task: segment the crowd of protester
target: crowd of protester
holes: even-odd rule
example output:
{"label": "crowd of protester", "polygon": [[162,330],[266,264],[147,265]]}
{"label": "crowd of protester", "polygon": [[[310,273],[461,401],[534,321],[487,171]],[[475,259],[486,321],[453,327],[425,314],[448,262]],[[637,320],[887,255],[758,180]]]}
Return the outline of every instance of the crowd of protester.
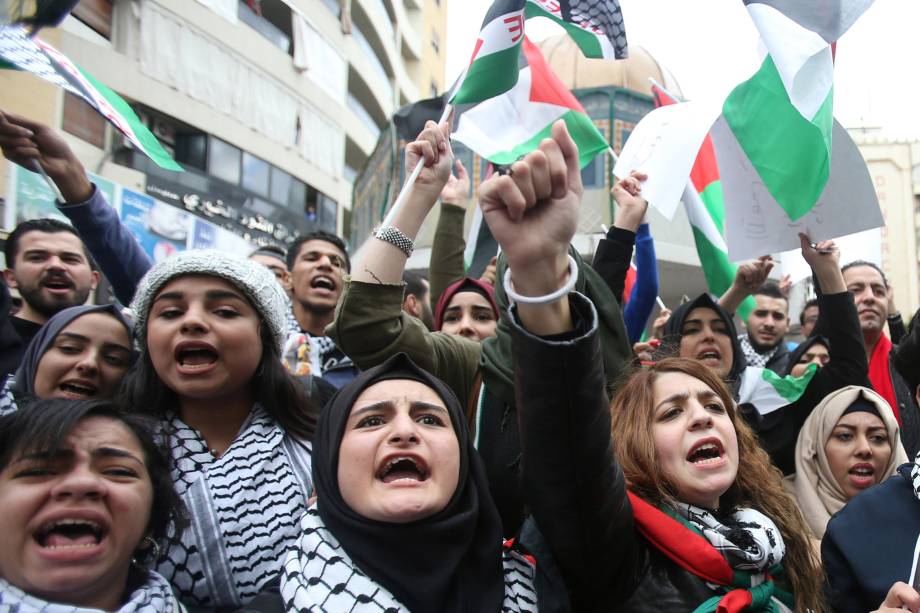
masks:
{"label": "crowd of protester", "polygon": [[[801,235],[801,254],[812,269],[815,295],[798,314],[800,343],[791,339],[788,282],[772,282],[769,256],[740,265],[733,285],[720,297],[703,292],[652,317],[659,284],[639,172],[616,180],[614,221],[589,262],[572,247],[582,193],[577,148],[561,121],[535,151],[478,185],[475,201],[501,250],[479,277],[469,277],[464,266],[464,217],[471,202],[468,172],[451,154],[448,125],[430,123],[406,149],[406,171],[423,166],[403,205],[360,249],[353,263],[342,238],[321,231],[299,237],[287,250],[269,246],[244,255],[190,249],[153,264],[119,220],[65,141],[46,126],[0,113],[0,146],[6,158],[29,169],[39,163],[64,196],[58,207],[72,224],[46,219],[22,222],[9,234],[0,300],[0,518],[0,609],[15,611],[728,611],[920,611],[916,574],[920,544],[920,324],[905,327],[893,304],[891,286],[877,264],[842,261],[836,244]],[[427,276],[405,268],[420,226],[436,206],[439,216]],[[745,389],[757,377],[795,391],[774,405]],[[121,304],[87,304],[102,274]],[[735,311],[751,295],[754,305],[739,335]],[[629,290],[625,282],[635,250],[637,279]]]}

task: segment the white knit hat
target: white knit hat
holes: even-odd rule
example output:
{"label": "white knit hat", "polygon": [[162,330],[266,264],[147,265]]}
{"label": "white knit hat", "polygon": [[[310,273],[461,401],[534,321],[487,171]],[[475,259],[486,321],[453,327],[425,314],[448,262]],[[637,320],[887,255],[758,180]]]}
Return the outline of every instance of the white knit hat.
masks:
{"label": "white knit hat", "polygon": [[136,290],[131,306],[134,316],[136,336],[142,351],[146,349],[147,320],[152,303],[159,290],[172,279],[186,275],[208,275],[227,280],[244,293],[267,325],[275,343],[280,349],[287,336],[285,296],[274,275],[265,266],[244,258],[215,250],[191,250],[181,252],[154,265],[141,280]]}

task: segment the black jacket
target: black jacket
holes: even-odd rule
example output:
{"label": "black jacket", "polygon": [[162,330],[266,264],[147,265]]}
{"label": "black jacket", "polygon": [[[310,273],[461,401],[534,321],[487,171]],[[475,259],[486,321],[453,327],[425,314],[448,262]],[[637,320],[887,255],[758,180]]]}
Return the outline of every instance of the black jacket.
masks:
{"label": "black jacket", "polygon": [[[820,336],[829,346],[830,361],[825,367],[819,368],[802,395],[798,400],[762,417],[753,405],[741,405],[740,412],[745,420],[757,433],[761,443],[775,465],[787,475],[795,472],[795,449],[800,429],[816,405],[828,394],[849,385],[870,386],[868,379],[868,367],[858,318],[852,294],[844,293],[819,295],[819,320],[815,328],[815,336]],[[817,341],[807,341],[790,356],[789,371],[808,345]]]}
{"label": "black jacket", "polygon": [[624,477],[614,457],[610,432],[611,424],[593,307],[582,295],[572,294],[570,299],[576,331],[568,336],[543,339],[529,334],[514,322],[511,326],[516,369],[516,395],[523,453],[523,489],[528,507],[547,542],[571,594],[574,611],[690,611],[715,594],[705,582],[657,552],[635,528]]}
{"label": "black jacket", "polygon": [[891,586],[898,581],[909,582],[912,569],[916,563],[915,554],[920,534],[920,503],[914,493],[910,475],[912,464],[905,464],[898,468],[898,473],[884,482],[857,495],[840,511],[830,519],[822,543],[821,552],[827,579],[826,589],[829,603],[836,613],[863,613],[877,608],[884,600]]}

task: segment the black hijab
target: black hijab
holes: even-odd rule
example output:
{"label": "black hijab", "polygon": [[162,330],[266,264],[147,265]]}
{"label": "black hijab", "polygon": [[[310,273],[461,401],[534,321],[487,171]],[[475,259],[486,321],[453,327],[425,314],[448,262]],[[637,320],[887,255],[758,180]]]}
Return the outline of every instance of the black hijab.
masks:
{"label": "black hijab", "polygon": [[[417,613],[448,612],[500,612],[504,595],[500,519],[490,494],[484,468],[466,429],[464,413],[458,400],[445,384],[418,367],[401,352],[379,366],[363,372],[338,391],[322,411],[313,442],[313,474],[318,500],[318,512],[324,523],[361,570],[388,590],[410,610]],[[337,478],[340,446],[351,409],[361,392],[378,381],[407,379],[419,382],[434,390],[444,402],[458,438],[460,457],[457,489],[444,509],[431,517],[406,524],[395,524],[368,519],[353,511],[342,498]]]}
{"label": "black hijab", "polygon": [[680,305],[673,311],[664,328],[664,339],[671,349],[676,348],[679,353],[679,348],[683,325],[685,320],[691,311],[696,308],[707,308],[715,311],[725,323],[727,332],[730,338],[733,355],[731,369],[725,378],[726,382],[733,383],[738,380],[742,372],[747,366],[734,323],[731,315],[722,307],[707,293],[703,293],[693,300]]}
{"label": "black hijab", "polygon": [[790,375],[793,368],[798,362],[803,354],[815,344],[820,343],[830,351],[830,343],[826,337],[819,335],[815,335],[809,337],[803,341],[790,353],[787,365],[785,370],[784,375]]}
{"label": "black hijab", "polygon": [[101,305],[87,305],[70,307],[62,310],[50,318],[40,329],[26,349],[12,384],[12,391],[17,398],[22,398],[34,395],[35,385],[35,379],[40,361],[45,352],[49,349],[60,332],[76,319],[90,313],[105,313],[110,315],[125,326],[131,340],[133,326],[121,313],[118,307],[113,304],[103,304]]}

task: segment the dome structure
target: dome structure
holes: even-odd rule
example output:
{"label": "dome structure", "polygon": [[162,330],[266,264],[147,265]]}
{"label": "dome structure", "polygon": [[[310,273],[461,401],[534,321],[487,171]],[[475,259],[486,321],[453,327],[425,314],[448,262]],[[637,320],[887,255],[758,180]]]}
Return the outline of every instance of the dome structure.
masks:
{"label": "dome structure", "polygon": [[649,52],[637,45],[630,45],[628,58],[621,60],[593,59],[585,57],[570,36],[563,34],[544,39],[537,44],[546,59],[561,81],[570,89],[613,86],[621,87],[648,96],[652,95],[650,76],[675,95],[680,95],[682,91],[671,73],[661,66]]}

